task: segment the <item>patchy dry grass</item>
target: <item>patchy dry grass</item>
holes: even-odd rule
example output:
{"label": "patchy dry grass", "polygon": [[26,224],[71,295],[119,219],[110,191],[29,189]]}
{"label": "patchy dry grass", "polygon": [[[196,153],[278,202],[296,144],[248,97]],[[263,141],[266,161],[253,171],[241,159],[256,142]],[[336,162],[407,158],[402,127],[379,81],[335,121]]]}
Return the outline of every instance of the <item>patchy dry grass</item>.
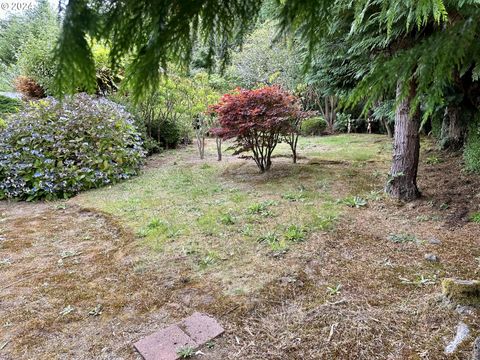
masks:
{"label": "patchy dry grass", "polygon": [[[0,265],[6,287],[0,287],[0,348],[0,359],[138,359],[130,344],[144,336],[195,311],[204,311],[216,316],[228,331],[211,348],[203,349],[205,359],[443,359],[444,346],[454,337],[455,326],[461,319],[472,329],[472,335],[450,359],[466,359],[474,337],[479,335],[478,309],[457,313],[439,297],[441,277],[474,278],[480,271],[480,225],[467,221],[478,209],[479,178],[460,172],[457,158],[444,158],[443,154],[429,153],[426,158],[439,157],[442,161],[427,161],[420,171],[420,186],[426,190],[424,198],[407,206],[384,199],[381,191],[388,167],[391,145],[384,136],[344,135],[331,137],[301,139],[299,164],[292,164],[284,144],[276,150],[272,172],[260,175],[251,161],[226,155],[224,162],[215,161],[213,143],[209,143],[209,158],[200,162],[193,147],[164,153],[151,159],[143,175],[122,184],[82,194],[65,203],[39,204],[0,203]],[[424,260],[424,253],[435,253],[442,260],[435,264]],[[441,244],[430,244],[432,237],[441,240]],[[446,173],[458,173],[457,177],[444,177]]]}
{"label": "patchy dry grass", "polygon": [[[377,186],[364,166],[345,162],[343,166],[323,165],[322,161],[331,159],[336,150],[342,154],[348,150],[352,158],[371,158],[386,147],[385,138],[356,135],[325,138],[306,138],[301,141],[301,155],[311,159],[311,153],[316,154],[312,162],[303,161],[296,165],[292,164],[288,158],[288,148],[282,145],[277,150],[272,171],[268,174],[259,174],[251,161],[231,159],[225,162],[207,161],[198,161],[188,152],[178,152],[174,162],[167,162],[160,166],[148,169],[143,176],[114,187],[86,193],[76,198],[75,202],[85,207],[99,209],[120,218],[142,238],[142,243],[159,256],[186,256],[192,270],[217,278],[222,281],[225,294],[249,293],[262,287],[276,276],[275,272],[266,270],[275,268],[279,258],[289,251],[293,251],[297,244],[285,235],[292,226],[300,228],[305,232],[304,240],[308,239],[310,234],[332,230],[341,212],[342,206],[337,199],[369,191]],[[323,153],[318,151],[325,143],[332,149]]]}

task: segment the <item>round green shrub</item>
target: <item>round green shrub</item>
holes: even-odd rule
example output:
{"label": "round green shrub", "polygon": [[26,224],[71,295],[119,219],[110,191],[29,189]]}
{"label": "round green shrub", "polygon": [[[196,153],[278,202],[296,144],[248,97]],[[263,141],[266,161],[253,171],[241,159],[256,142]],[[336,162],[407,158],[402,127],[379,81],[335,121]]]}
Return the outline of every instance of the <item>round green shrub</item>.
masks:
{"label": "round green shrub", "polygon": [[480,120],[478,115],[475,120],[476,121],[471,122],[468,129],[468,134],[467,139],[464,150],[464,154],[465,168],[469,171],[480,173]]}
{"label": "round green shrub", "polygon": [[114,183],[137,174],[144,157],[141,139],[128,113],[121,106],[103,98],[98,99],[85,94],[79,94],[59,102],[50,98],[32,103],[21,112],[10,116],[6,129],[0,133],[0,198],[15,198],[27,200],[69,198],[80,191]]}
{"label": "round green shrub", "polygon": [[317,135],[321,135],[322,132],[326,130],[327,126],[327,122],[321,117],[312,117],[307,119],[306,119],[302,122],[301,129],[301,134],[307,136]]}
{"label": "round green shrub", "polygon": [[20,100],[9,98],[5,96],[0,95],[0,115],[3,114],[9,114],[14,113],[20,110],[22,106],[22,102]]}
{"label": "round green shrub", "polygon": [[174,148],[179,144],[180,140],[180,130],[177,122],[170,120],[164,120],[157,124],[158,134],[161,134],[157,140],[162,146],[162,147],[166,149],[170,149]]}

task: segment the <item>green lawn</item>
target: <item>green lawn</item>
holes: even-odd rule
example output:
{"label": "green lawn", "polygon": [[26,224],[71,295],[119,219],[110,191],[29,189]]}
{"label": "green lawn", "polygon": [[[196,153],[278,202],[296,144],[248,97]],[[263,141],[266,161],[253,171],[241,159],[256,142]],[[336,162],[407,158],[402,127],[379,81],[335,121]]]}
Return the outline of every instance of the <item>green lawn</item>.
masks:
{"label": "green lawn", "polygon": [[[366,198],[380,189],[383,178],[378,175],[386,170],[385,162],[390,156],[390,142],[385,136],[369,135],[340,135],[338,136],[302,138],[299,143],[300,163],[294,164],[285,155],[289,154],[288,146],[281,144],[275,152],[274,164],[269,174],[259,174],[252,160],[236,159],[227,153],[223,162],[216,162],[214,142],[208,142],[206,161],[198,160],[194,147],[166,152],[153,158],[142,175],[129,181],[113,186],[81,194],[71,201],[109,213],[119,218],[137,234],[139,246],[143,246],[151,255],[151,262],[179,257],[187,260],[196,274],[212,273],[223,282],[228,293],[244,293],[261,286],[263,276],[267,281],[273,275],[266,272],[258,278],[251,270],[268,269],[286,251],[294,251],[314,233],[332,230],[345,205],[337,201],[349,196],[360,195]],[[330,160],[340,160],[343,164],[330,164]],[[377,161],[379,165],[366,164],[371,160]]]}

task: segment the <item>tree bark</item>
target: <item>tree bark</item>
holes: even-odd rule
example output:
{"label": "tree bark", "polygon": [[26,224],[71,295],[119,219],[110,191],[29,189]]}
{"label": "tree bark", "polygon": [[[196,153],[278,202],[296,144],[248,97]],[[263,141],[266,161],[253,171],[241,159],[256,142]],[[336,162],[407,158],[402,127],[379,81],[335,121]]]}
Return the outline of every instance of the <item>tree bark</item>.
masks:
{"label": "tree bark", "polygon": [[464,120],[462,116],[460,107],[456,106],[448,106],[445,110],[445,112],[442,123],[441,135],[440,144],[442,149],[457,150],[461,149],[464,143],[466,131],[466,125]]}
{"label": "tree bark", "polygon": [[[415,96],[415,85],[412,81],[409,85],[409,93],[397,106],[395,117],[395,131],[392,163],[390,177],[387,183],[385,191],[391,196],[402,201],[412,201],[420,196],[416,181],[418,168],[420,144],[419,137],[420,120],[418,110],[412,111],[411,106],[412,101]],[[402,90],[402,85],[400,82],[397,86],[397,99],[401,96]]]}
{"label": "tree bark", "polygon": [[389,138],[393,138],[393,134],[390,124],[389,124],[387,119],[382,119],[382,121],[387,133],[387,135]]}
{"label": "tree bark", "polygon": [[221,138],[217,136],[216,138],[217,154],[217,160],[220,161],[222,160],[222,138]]}

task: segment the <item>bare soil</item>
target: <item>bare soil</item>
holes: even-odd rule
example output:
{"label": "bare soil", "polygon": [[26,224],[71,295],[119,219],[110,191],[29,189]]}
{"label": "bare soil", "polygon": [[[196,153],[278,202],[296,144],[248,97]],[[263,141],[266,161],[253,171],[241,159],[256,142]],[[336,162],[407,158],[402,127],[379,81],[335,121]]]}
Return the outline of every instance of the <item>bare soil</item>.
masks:
{"label": "bare soil", "polygon": [[[474,338],[480,335],[479,309],[457,309],[440,297],[440,282],[443,277],[477,278],[480,270],[480,225],[468,221],[469,214],[479,211],[480,177],[462,173],[459,156],[442,155],[443,163],[421,166],[419,181],[424,196],[411,204],[403,204],[384,199],[370,202],[367,208],[346,210],[334,231],[314,234],[296,250],[279,259],[281,266],[276,278],[261,289],[247,295],[224,295],[220,284],[210,277],[196,277],[180,255],[161,262],[147,261],[133,234],[110,215],[79,207],[74,200],[64,203],[29,203],[0,202],[0,359],[140,359],[131,345],[138,339],[197,311],[206,312],[218,318],[227,331],[212,347],[194,358],[219,359],[443,359],[445,345],[454,338],[456,326],[460,320],[469,325],[472,334],[449,359],[469,359]],[[397,243],[387,240],[391,234],[412,234],[418,242]],[[423,258],[427,252],[439,256],[440,263],[428,262]],[[344,164],[311,162],[310,166],[345,166]],[[363,171],[372,171],[376,164],[369,164]],[[338,292],[328,289],[341,285]],[[433,239],[440,240],[440,244],[429,243]],[[427,279],[426,284],[419,283],[418,279]]]}

